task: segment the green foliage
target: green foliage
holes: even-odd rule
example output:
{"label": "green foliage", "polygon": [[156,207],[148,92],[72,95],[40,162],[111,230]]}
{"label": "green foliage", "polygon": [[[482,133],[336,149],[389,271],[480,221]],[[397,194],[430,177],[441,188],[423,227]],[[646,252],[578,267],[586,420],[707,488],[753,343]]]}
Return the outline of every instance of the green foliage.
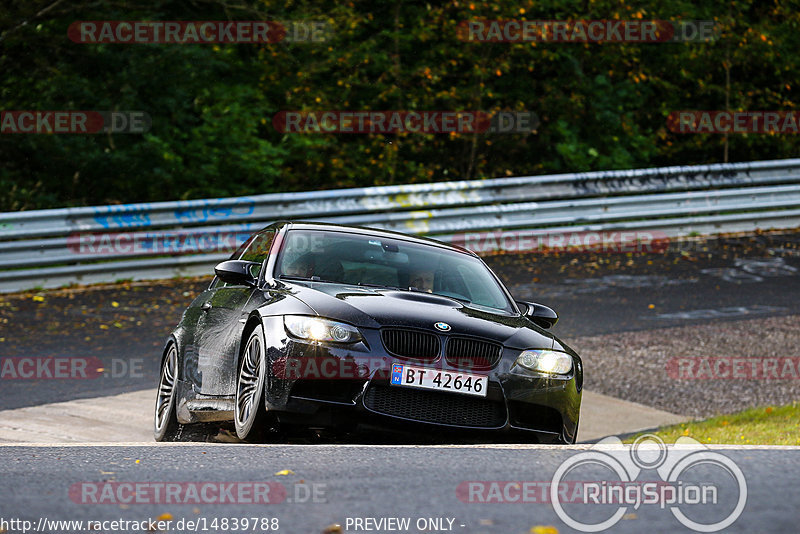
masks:
{"label": "green foliage", "polygon": [[[736,0],[729,2],[652,1],[648,7],[629,5],[622,0],[600,0],[577,5],[561,0],[427,3],[387,1],[315,2],[303,0],[284,3],[248,0],[232,5],[218,0],[201,2],[143,1],[105,7],[92,1],[10,0],[0,15],[0,110],[142,110],[152,117],[152,128],[147,134],[83,135],[0,135],[0,211],[80,205],[197,198],[333,188],[723,161],[726,142],[730,161],[795,157],[799,138],[791,135],[692,135],[669,132],[665,118],[674,110],[731,110],[796,110],[800,14],[788,6]],[[330,23],[334,34],[325,42],[221,45],[203,44],[174,45],[77,44],[67,39],[67,26],[77,20],[323,20]],[[533,111],[542,121],[536,132],[525,134],[282,134],[271,125],[274,113],[295,110],[432,110]],[[722,31],[713,43],[480,43],[459,41],[456,29],[459,21],[478,19],[658,19],[717,20]]]}

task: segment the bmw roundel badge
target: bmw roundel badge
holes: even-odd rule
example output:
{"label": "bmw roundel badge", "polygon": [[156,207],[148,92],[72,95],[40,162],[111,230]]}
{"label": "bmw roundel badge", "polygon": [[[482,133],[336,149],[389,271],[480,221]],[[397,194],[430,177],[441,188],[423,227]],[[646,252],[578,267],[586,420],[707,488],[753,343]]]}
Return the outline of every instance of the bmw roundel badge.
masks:
{"label": "bmw roundel badge", "polygon": [[448,331],[451,329],[450,325],[444,322],[436,322],[437,323],[434,323],[435,328],[436,328],[441,331]]}

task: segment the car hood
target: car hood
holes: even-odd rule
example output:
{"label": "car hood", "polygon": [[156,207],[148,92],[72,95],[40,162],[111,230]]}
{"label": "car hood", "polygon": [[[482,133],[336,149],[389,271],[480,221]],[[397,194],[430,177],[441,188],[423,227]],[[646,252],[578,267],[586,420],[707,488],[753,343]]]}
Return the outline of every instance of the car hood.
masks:
{"label": "car hood", "polygon": [[468,335],[491,339],[511,348],[552,348],[554,344],[553,336],[523,317],[515,314],[467,305],[456,300],[437,295],[408,291],[360,287],[339,284],[312,282],[286,283],[287,290],[321,316],[346,322],[363,328],[378,328],[386,326],[423,329],[435,332],[434,323],[445,322],[452,328],[446,333],[453,335]]}

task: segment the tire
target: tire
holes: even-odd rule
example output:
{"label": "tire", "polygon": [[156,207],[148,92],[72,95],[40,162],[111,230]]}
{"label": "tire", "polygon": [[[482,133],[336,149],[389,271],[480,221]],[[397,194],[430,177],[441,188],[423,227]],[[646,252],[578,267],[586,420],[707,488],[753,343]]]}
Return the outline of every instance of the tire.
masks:
{"label": "tire", "polygon": [[177,387],[177,345],[172,341],[168,347],[162,366],[154,414],[154,436],[156,441],[176,441],[180,438],[182,427],[177,421],[175,396]]}
{"label": "tire", "polygon": [[236,388],[234,418],[236,433],[239,439],[252,442],[258,442],[264,440],[272,426],[265,405],[265,385],[267,381],[267,374],[265,344],[262,327],[258,325],[249,335],[240,359]]}

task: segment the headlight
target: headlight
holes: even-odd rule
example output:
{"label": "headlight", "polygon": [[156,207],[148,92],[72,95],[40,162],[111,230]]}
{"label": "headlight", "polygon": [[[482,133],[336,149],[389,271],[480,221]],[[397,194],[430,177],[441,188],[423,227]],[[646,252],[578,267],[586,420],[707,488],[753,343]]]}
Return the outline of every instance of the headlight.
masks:
{"label": "headlight", "polygon": [[298,338],[319,341],[342,343],[352,343],[361,340],[362,337],[358,329],[351,325],[315,317],[286,315],[284,319],[285,328],[289,333]]}
{"label": "headlight", "polygon": [[550,350],[524,350],[516,360],[516,364],[522,367],[533,371],[551,374],[568,374],[572,369],[573,361],[570,355],[562,352],[558,352]]}

